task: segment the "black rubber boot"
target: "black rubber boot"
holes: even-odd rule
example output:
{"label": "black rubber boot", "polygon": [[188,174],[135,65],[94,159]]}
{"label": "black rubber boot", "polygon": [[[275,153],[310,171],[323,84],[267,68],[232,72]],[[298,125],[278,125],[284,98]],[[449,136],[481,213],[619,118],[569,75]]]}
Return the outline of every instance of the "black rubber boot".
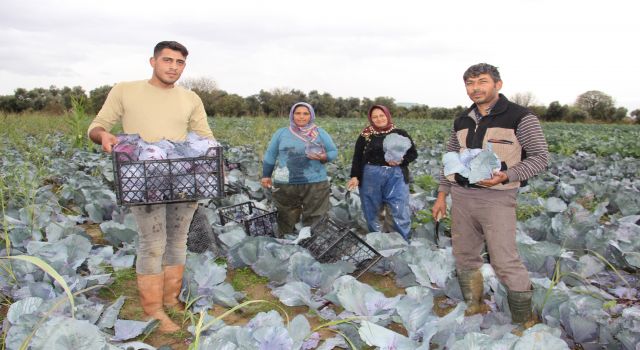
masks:
{"label": "black rubber boot", "polygon": [[458,270],[458,280],[467,308],[465,311],[465,316],[469,316],[481,313],[487,313],[489,310],[488,306],[482,301],[484,286],[482,273],[478,269],[474,270]]}
{"label": "black rubber boot", "polygon": [[507,293],[508,304],[511,312],[512,322],[519,326],[511,333],[521,336],[523,331],[537,323],[537,321],[532,311],[532,302],[533,290],[529,291],[517,292],[508,290]]}

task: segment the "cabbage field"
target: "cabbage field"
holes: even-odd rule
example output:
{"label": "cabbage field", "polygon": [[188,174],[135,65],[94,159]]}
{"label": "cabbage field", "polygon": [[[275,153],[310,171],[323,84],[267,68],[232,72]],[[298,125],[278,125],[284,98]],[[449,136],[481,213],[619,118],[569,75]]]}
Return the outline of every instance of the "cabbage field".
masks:
{"label": "cabbage field", "polygon": [[382,259],[357,279],[350,275],[356,267],[346,260],[321,264],[292,236],[281,239],[247,236],[240,224],[221,224],[216,209],[252,200],[263,209],[271,210],[270,193],[260,188],[261,156],[273,132],[288,120],[273,118],[210,118],[215,137],[223,144],[228,167],[225,198],[201,201],[199,219],[206,218],[206,241],[190,242],[190,248],[207,247],[189,252],[181,298],[189,307],[187,312],[169,314],[183,330],[169,335],[154,331],[155,323],[142,321],[136,293],[134,264],[137,226],[127,208],[116,206],[111,159],[85,141],[86,120],[43,116],[0,116],[0,208],[0,328],[3,349],[408,349],[640,349],[640,125],[567,124],[549,123],[543,126],[552,154],[548,171],[531,180],[518,196],[518,249],[530,274],[534,289],[533,307],[542,322],[516,336],[512,332],[505,291],[488,263],[482,268],[489,314],[464,317],[464,305],[456,279],[447,219],[436,243],[430,211],[437,190],[437,176],[452,121],[398,120],[398,126],[407,130],[418,147],[419,159],[411,165],[412,183],[413,238],[408,245],[398,233],[365,233],[357,193],[345,193],[353,146],[365,119],[318,118],[318,124],[331,134],[341,153],[336,161],[327,165],[332,182],[332,218],[355,231],[382,255]]}

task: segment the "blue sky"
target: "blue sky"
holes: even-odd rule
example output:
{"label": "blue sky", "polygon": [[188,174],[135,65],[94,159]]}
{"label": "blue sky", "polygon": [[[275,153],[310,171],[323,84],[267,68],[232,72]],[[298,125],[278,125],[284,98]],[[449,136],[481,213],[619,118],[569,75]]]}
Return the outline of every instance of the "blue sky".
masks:
{"label": "blue sky", "polygon": [[337,97],[361,97],[391,96],[398,102],[413,102],[446,107],[469,104],[461,79],[463,71],[473,63],[486,62],[499,66],[504,82],[503,93],[508,96],[531,91],[538,102],[546,105],[555,100],[571,105],[579,94],[589,90],[600,90],[612,96],[618,105],[632,110],[640,107],[640,95],[635,83],[640,81],[637,47],[640,29],[637,23],[638,6],[632,1],[460,1],[438,2],[416,1],[187,1],[43,1],[24,0],[4,3],[0,15],[0,41],[5,52],[0,58],[0,94],[11,94],[16,87],[83,86],[86,90],[124,80],[146,79],[150,76],[149,57],[156,41],[177,39],[191,51],[183,78],[209,77],[222,89],[245,96],[257,93],[260,89],[291,88],[328,92]]}

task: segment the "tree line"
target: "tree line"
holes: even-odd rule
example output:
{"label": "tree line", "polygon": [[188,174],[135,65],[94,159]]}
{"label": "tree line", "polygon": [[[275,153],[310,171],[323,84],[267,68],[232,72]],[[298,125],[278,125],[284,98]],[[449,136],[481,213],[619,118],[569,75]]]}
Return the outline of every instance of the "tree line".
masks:
{"label": "tree line", "polygon": [[[362,98],[350,97],[335,97],[328,93],[321,93],[315,90],[306,93],[296,89],[283,89],[261,90],[256,94],[246,97],[219,89],[213,80],[207,78],[183,79],[181,85],[199,94],[208,116],[263,116],[272,117],[288,115],[290,106],[299,101],[306,101],[313,105],[318,117],[358,118],[365,117],[368,110],[374,104],[388,105],[394,117],[424,119],[450,119],[460,114],[468,106],[458,106],[451,108],[435,107],[419,104],[406,104],[398,103],[391,97]],[[105,100],[112,86],[105,85],[86,92],[81,86],[59,88],[55,87],[27,89],[18,87],[12,95],[0,96],[0,112],[11,113],[39,112],[55,115],[65,114],[72,109],[72,101],[81,101],[87,113],[93,115],[98,112]],[[573,105],[561,104],[557,101],[553,101],[547,106],[537,103],[532,93],[519,93],[510,97],[511,100],[528,108],[545,121],[583,122],[589,120],[608,122],[620,122],[627,116],[627,109],[623,107],[616,107],[612,97],[600,91],[587,91],[577,97]],[[629,114],[640,123],[640,109],[636,109]]]}

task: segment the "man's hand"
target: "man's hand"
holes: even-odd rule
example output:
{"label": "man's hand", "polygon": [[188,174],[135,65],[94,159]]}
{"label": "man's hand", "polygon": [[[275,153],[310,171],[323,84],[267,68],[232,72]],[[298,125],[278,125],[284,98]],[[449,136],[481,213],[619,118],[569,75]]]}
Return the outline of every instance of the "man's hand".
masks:
{"label": "man's hand", "polygon": [[498,171],[493,174],[492,178],[480,181],[476,184],[478,185],[486,187],[491,187],[504,182],[509,179],[506,173],[499,171]]}
{"label": "man's hand", "polygon": [[439,192],[436,200],[433,207],[432,208],[432,215],[434,219],[439,220],[442,218],[446,217],[446,198],[447,194],[444,192]]}
{"label": "man's hand", "polygon": [[107,153],[111,153],[114,145],[118,143],[117,137],[114,135],[108,132],[102,127],[95,127],[90,130],[89,135],[90,138],[93,142],[102,146],[102,150]]}
{"label": "man's hand", "polygon": [[102,134],[101,141],[102,149],[107,153],[111,153],[113,149],[113,145],[114,147],[118,142],[118,140],[116,136],[108,132],[104,131]]}
{"label": "man's hand", "polygon": [[269,177],[263,177],[261,180],[261,186],[264,188],[271,188],[272,186],[272,179]]}
{"label": "man's hand", "polygon": [[356,188],[359,184],[359,181],[357,177],[353,177],[348,181],[347,186],[347,190],[351,191]]}
{"label": "man's hand", "polygon": [[389,161],[386,163],[393,167],[394,166],[399,166],[402,162],[402,160],[398,161]]}

